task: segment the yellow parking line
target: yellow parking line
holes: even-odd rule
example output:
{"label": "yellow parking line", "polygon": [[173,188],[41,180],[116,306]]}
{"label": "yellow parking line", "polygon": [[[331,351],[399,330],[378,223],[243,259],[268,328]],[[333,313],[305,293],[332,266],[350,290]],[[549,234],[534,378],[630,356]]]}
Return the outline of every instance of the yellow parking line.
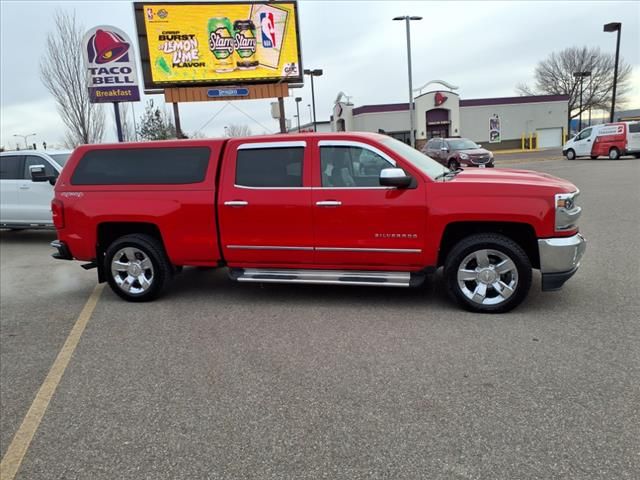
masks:
{"label": "yellow parking line", "polygon": [[12,440],[0,464],[0,480],[13,480],[19,468],[60,381],[79,342],[81,336],[92,314],[102,292],[104,285],[99,283],[94,289],[81,312],[36,396],[21,425]]}

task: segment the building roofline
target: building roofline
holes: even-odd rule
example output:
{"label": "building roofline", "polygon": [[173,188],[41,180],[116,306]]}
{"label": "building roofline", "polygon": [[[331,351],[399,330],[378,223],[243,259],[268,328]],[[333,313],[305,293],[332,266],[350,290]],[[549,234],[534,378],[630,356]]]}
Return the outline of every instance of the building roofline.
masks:
{"label": "building roofline", "polygon": [[[525,96],[505,97],[459,100],[460,107],[500,105],[527,103],[537,103],[561,101],[569,101],[569,95],[538,95],[534,96]],[[379,113],[405,111],[409,110],[409,102],[402,103],[365,105],[354,108],[352,112],[354,116],[369,113]]]}

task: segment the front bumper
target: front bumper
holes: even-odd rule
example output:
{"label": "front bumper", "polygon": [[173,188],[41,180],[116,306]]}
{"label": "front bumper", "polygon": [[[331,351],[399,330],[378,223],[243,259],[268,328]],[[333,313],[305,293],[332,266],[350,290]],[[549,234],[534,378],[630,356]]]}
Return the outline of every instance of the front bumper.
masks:
{"label": "front bumper", "polygon": [[539,239],[538,242],[540,261],[540,269],[542,276],[542,291],[551,291],[560,289],[563,285],[577,270],[586,248],[586,239],[579,233],[570,237],[563,237],[543,239]]}

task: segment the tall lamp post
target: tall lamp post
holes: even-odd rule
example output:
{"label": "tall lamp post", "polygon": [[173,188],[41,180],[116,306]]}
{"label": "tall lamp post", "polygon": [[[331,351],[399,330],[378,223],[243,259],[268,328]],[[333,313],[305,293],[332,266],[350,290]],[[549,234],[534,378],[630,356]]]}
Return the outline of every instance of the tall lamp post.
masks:
{"label": "tall lamp post", "polygon": [[299,105],[302,100],[302,98],[300,97],[295,97],[296,106],[297,116],[296,114],[297,120],[297,132],[300,133],[300,118]]}
{"label": "tall lamp post", "polygon": [[23,138],[25,145],[25,149],[28,149],[27,138],[31,136],[35,136],[36,134],[37,133],[33,133],[31,134],[24,135],[18,134],[13,134],[14,137],[18,137]]}
{"label": "tall lamp post", "polygon": [[621,22],[613,22],[611,23],[605,24],[603,28],[604,32],[613,32],[617,31],[616,51],[615,56],[614,77],[613,84],[612,99],[610,117],[610,122],[614,122],[615,105],[617,82],[619,55],[621,32]]}
{"label": "tall lamp post", "polygon": [[324,73],[322,69],[304,69],[304,74],[311,77],[312,100],[313,110],[313,124],[314,132],[317,132],[316,119],[315,97],[314,92],[314,76],[320,76]]}
{"label": "tall lamp post", "polygon": [[579,79],[580,83],[580,88],[579,111],[579,126],[578,131],[582,130],[582,111],[583,89],[583,81],[584,77],[591,77],[591,72],[589,71],[574,72],[574,78]]}
{"label": "tall lamp post", "polygon": [[415,148],[415,126],[413,98],[412,77],[412,59],[411,54],[410,31],[410,21],[415,21],[422,20],[422,17],[418,16],[410,16],[407,15],[403,16],[394,17],[393,20],[398,21],[404,20],[406,25],[407,48],[408,68],[409,94],[409,104],[410,126],[410,138],[411,146]]}

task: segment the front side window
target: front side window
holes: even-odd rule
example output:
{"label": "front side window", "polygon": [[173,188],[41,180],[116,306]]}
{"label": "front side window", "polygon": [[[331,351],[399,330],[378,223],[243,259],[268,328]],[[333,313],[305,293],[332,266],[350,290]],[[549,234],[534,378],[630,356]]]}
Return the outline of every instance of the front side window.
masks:
{"label": "front side window", "polygon": [[354,146],[322,146],[320,150],[321,159],[322,187],[342,188],[355,187],[380,187],[379,178],[381,170],[395,166],[378,154],[365,148]]}
{"label": "front side window", "polygon": [[9,155],[5,156],[0,156],[0,180],[18,180],[23,179],[23,161],[24,157],[20,155]]}
{"label": "front side window", "polygon": [[199,183],[205,180],[211,150],[207,147],[180,147],[177,148],[102,149],[88,151],[79,162],[71,179],[72,185],[130,185],[169,184],[184,184]]}
{"label": "front side window", "polygon": [[236,173],[235,184],[239,186],[263,188],[294,188],[303,186],[303,173],[304,147],[290,147],[274,148],[267,147],[263,148],[242,149],[238,151],[236,163]]}
{"label": "front side window", "polygon": [[579,140],[585,139],[589,137],[590,137],[592,129],[590,128],[589,128],[580,133],[578,139]]}
{"label": "front side window", "polygon": [[31,155],[26,157],[25,161],[23,179],[31,179],[29,167],[37,165],[43,165],[45,168],[45,175],[50,176],[57,177],[58,173],[51,165],[48,161],[40,157]]}

